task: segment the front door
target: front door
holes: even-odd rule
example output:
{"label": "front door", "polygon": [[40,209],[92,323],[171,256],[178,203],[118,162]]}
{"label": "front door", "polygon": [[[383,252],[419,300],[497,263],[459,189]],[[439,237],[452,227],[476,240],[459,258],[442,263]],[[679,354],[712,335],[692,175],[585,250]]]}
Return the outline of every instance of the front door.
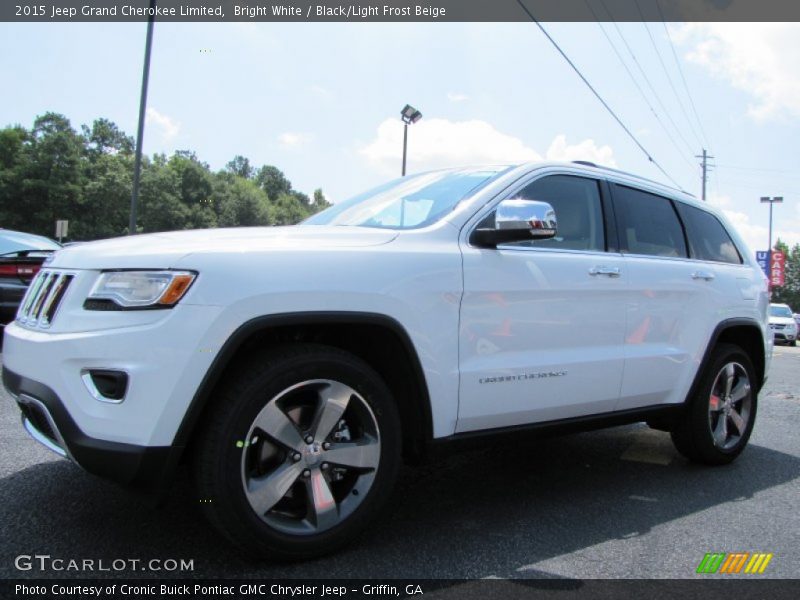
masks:
{"label": "front door", "polygon": [[[554,207],[559,229],[555,239],[507,244],[494,249],[477,248],[463,242],[464,292],[461,308],[460,345],[460,382],[458,432],[462,432],[568,418],[611,411],[618,401],[623,371],[628,281],[623,257],[616,251],[616,242],[607,240],[609,205],[602,195],[603,182],[588,178],[562,174],[541,176],[504,197],[546,201]],[[483,226],[494,218],[493,211],[481,220]]]}

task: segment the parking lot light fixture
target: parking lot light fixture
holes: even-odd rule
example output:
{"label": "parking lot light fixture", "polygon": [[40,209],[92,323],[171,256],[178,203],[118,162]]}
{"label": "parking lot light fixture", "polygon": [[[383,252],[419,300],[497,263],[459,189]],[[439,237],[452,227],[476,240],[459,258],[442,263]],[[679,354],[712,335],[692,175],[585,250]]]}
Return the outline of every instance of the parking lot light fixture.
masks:
{"label": "parking lot light fixture", "polygon": [[408,130],[408,124],[414,124],[422,118],[422,113],[417,109],[408,104],[401,110],[401,117],[404,123],[403,149],[402,166],[401,176],[405,176],[406,172],[407,142]]}

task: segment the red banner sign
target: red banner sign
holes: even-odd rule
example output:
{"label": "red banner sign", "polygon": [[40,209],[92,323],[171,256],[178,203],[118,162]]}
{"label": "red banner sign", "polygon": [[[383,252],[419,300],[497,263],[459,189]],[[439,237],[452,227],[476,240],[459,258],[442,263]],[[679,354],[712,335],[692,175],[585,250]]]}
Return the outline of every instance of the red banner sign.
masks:
{"label": "red banner sign", "polygon": [[785,282],[784,272],[785,270],[785,255],[782,251],[774,250],[771,253],[770,280],[770,285],[774,287],[777,286],[783,286]]}

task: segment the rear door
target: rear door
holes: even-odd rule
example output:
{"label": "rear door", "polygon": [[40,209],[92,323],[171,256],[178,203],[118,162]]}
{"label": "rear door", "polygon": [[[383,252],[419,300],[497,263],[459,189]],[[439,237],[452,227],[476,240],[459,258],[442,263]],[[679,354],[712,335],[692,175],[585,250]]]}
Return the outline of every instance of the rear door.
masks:
{"label": "rear door", "polygon": [[620,243],[631,292],[627,304],[627,322],[625,336],[625,366],[618,410],[637,408],[669,402],[681,402],[691,382],[713,326],[721,320],[717,312],[719,305],[714,300],[718,266],[711,262],[703,263],[690,259],[686,235],[674,201],[658,194],[620,184],[611,184]]}
{"label": "rear door", "polygon": [[464,267],[464,291],[461,308],[460,347],[460,390],[458,432],[574,417],[611,411],[617,402],[623,372],[627,277],[617,245],[606,182],[588,177],[554,173],[524,182],[503,197],[545,201],[553,205],[559,225],[556,239],[505,244],[495,249],[476,248],[468,243],[470,230],[493,221],[494,213],[491,206],[461,233]]}

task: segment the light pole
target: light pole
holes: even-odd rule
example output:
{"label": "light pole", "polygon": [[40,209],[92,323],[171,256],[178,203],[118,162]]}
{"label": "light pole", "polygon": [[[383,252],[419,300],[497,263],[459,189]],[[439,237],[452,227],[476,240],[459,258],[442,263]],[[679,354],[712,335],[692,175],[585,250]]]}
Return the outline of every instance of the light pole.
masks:
{"label": "light pole", "polygon": [[405,177],[406,171],[407,139],[408,131],[408,125],[415,123],[422,118],[422,113],[418,110],[407,104],[401,111],[401,117],[404,123],[403,151],[402,162],[402,170],[401,175]]}
{"label": "light pole", "polygon": [[132,191],[129,222],[129,235],[136,234],[137,209],[139,192],[144,128],[146,113],[146,108],[153,29],[156,0],[150,0],[150,15],[148,19],[142,79],[137,136],[135,152],[135,156]]}
{"label": "light pole", "polygon": [[779,204],[783,203],[783,196],[775,196],[773,199],[768,196],[761,196],[761,204],[769,204],[769,246],[767,249],[769,252],[769,268],[772,269],[772,204]]}

